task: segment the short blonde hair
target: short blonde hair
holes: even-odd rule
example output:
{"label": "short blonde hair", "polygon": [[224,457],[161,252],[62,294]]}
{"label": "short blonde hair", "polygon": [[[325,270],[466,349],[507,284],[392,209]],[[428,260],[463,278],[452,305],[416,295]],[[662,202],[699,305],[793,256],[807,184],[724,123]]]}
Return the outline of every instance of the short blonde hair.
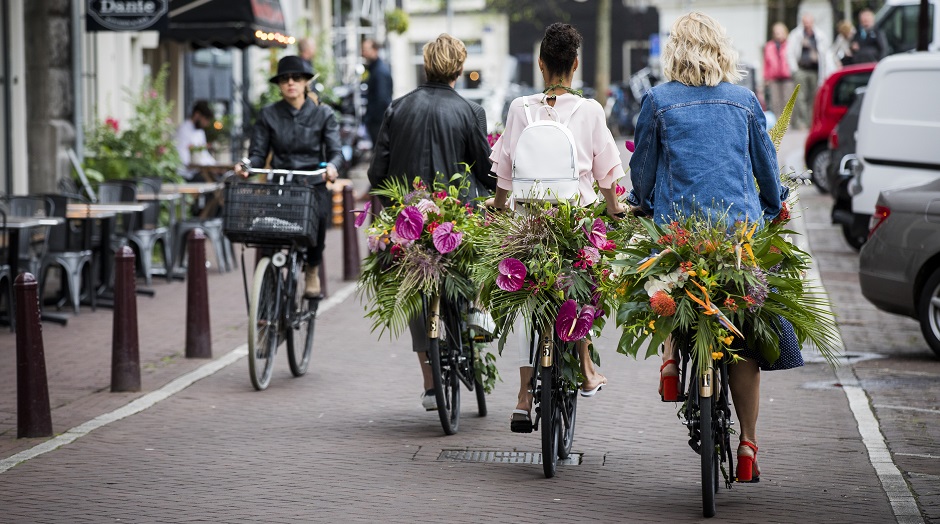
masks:
{"label": "short blonde hair", "polygon": [[715,86],[724,81],[735,83],[744,78],[737,65],[738,55],[732,46],[724,28],[713,18],[700,12],[691,12],[681,17],[673,24],[671,33],[663,51],[664,73],[667,80],[674,80],[690,86]]}
{"label": "short blonde hair", "polygon": [[457,79],[463,69],[463,65],[467,57],[466,47],[462,41],[446,33],[442,33],[436,40],[426,43],[423,49],[424,67],[428,82],[435,82],[448,83]]}

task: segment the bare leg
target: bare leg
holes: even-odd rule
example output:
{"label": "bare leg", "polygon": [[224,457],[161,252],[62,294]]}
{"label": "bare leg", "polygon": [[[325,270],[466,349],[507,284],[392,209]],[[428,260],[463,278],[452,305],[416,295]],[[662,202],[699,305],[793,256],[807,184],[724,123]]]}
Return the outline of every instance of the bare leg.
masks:
{"label": "bare leg", "polygon": [[[670,360],[677,362],[679,361],[678,353],[671,335],[664,341],[662,358],[664,364]],[[678,376],[679,372],[678,366],[674,363],[670,363],[669,365],[665,365],[661,370],[661,376]],[[659,392],[662,396],[662,383],[660,383],[660,390]]]}
{"label": "bare leg", "polygon": [[[743,360],[729,366],[729,384],[735,409],[740,425],[740,439],[756,444],[756,429],[759,407],[760,371],[759,365],[754,360],[748,359]],[[753,451],[745,446],[738,449],[740,455],[753,456]]]}
{"label": "bare leg", "polygon": [[585,391],[589,391],[601,384],[607,384],[607,379],[601,374],[596,372],[593,361],[591,360],[589,348],[590,340],[586,338],[577,342],[577,346],[582,373],[585,377],[585,380],[581,387]]}
{"label": "bare leg", "polygon": [[429,362],[427,352],[416,352],[421,366],[425,391],[434,389],[432,369]]}
{"label": "bare leg", "polygon": [[516,407],[516,409],[531,411],[533,399],[533,394],[530,390],[532,377],[534,372],[534,368],[529,366],[519,367],[520,377],[520,389],[517,397],[518,401]]}

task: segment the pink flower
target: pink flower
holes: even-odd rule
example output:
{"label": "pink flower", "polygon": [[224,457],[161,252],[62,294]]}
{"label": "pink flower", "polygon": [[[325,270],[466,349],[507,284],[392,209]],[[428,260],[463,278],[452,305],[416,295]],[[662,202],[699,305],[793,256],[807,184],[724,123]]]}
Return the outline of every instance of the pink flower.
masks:
{"label": "pink flower", "polygon": [[586,235],[593,246],[600,250],[611,250],[616,247],[615,243],[607,239],[606,234],[606,225],[602,219],[598,218],[593,223],[591,231],[585,230]]}
{"label": "pink flower", "polygon": [[439,200],[443,200],[447,198],[449,194],[445,191],[438,191],[440,192],[436,192],[433,194],[434,198],[438,199]]}
{"label": "pink flower", "polygon": [[522,288],[527,272],[525,265],[517,259],[513,258],[506,258],[499,263],[498,269],[500,274],[496,279],[496,285],[504,291],[511,292],[515,292]]}
{"label": "pink flower", "polygon": [[395,258],[399,258],[403,253],[404,249],[401,245],[397,244],[394,244],[390,249],[390,254]]}
{"label": "pink flower", "polygon": [[556,318],[555,328],[557,336],[562,340],[568,342],[580,340],[586,336],[593,325],[597,310],[594,306],[588,305],[583,306],[579,313],[577,301],[570,299],[563,303]]}
{"label": "pink flower", "polygon": [[615,194],[619,197],[626,193],[626,188],[620,184],[616,184],[615,190]]}
{"label": "pink flower", "polygon": [[421,199],[416,205],[417,208],[422,214],[425,218],[430,214],[440,215],[441,211],[439,207],[432,200],[426,199]]}
{"label": "pink flower", "polygon": [[107,117],[109,118],[106,118],[104,124],[112,128],[115,133],[119,130],[119,123],[117,119],[111,117]]}
{"label": "pink flower", "polygon": [[408,206],[403,209],[397,217],[394,230],[401,239],[408,240],[417,240],[420,236],[424,226],[424,217],[421,211],[416,206]]}
{"label": "pink flower", "polygon": [[163,156],[166,152],[166,147],[162,145],[160,146],[158,146],[156,152],[158,157],[159,156]]}
{"label": "pink flower", "polygon": [[635,151],[635,145],[634,141],[629,141],[629,140],[625,142],[625,146],[628,151],[632,153]]}
{"label": "pink flower", "polygon": [[451,222],[444,222],[433,231],[432,240],[435,247],[441,254],[446,254],[457,248],[462,243],[462,233],[453,231],[454,224]]}
{"label": "pink flower", "polygon": [[386,239],[384,235],[373,235],[368,237],[368,248],[371,253],[375,253],[379,251],[384,251],[386,247]]}
{"label": "pink flower", "polygon": [[354,224],[355,228],[360,228],[364,223],[370,211],[372,206],[371,202],[367,202],[365,205],[363,210],[357,214]]}
{"label": "pink flower", "polygon": [[492,148],[496,143],[499,139],[501,135],[501,133],[491,133],[487,135],[487,140],[490,147]]}

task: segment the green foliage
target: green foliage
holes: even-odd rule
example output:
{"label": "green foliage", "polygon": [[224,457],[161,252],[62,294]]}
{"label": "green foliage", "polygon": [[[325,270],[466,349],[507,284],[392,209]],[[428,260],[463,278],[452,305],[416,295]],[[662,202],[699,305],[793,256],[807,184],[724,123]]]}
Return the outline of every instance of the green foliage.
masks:
{"label": "green foliage", "polygon": [[779,152],[781,142],[788,129],[791,120],[792,114],[801,86],[797,84],[789,99],[777,121],[769,133],[776,150]]}
{"label": "green foliage", "polygon": [[409,24],[409,18],[407,13],[398,7],[385,12],[385,24],[388,32],[402,34],[408,30]]}
{"label": "green foliage", "polygon": [[115,119],[109,117],[92,125],[86,132],[86,156],[84,166],[87,175],[93,180],[137,178],[147,176],[157,176],[168,181],[179,181],[177,170],[182,166],[175,145],[175,129],[171,119],[173,104],[165,99],[165,87],[170,67],[164,65],[155,78],[147,78],[137,93],[127,93],[133,103],[134,113],[125,127]]}

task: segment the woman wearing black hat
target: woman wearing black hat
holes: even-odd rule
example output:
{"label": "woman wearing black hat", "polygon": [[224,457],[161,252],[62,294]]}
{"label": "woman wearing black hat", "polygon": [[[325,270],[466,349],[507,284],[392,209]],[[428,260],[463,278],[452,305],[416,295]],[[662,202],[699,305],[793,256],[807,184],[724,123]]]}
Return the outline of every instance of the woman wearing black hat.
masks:
{"label": "woman wearing black hat", "polygon": [[[282,95],[282,100],[264,107],[259,113],[252,133],[248,157],[253,167],[263,166],[270,152],[272,169],[307,170],[319,169],[321,162],[327,162],[326,181],[334,181],[338,175],[336,166],[343,160],[337,121],[331,108],[326,105],[319,105],[307,97],[308,83],[314,76],[309,63],[294,55],[282,58],[278,64],[277,75],[269,80],[278,85]],[[323,255],[325,235],[331,210],[331,196],[324,185],[318,185],[314,188],[317,195],[319,223],[317,245],[307,252],[305,297],[312,298],[321,294],[318,270]],[[248,176],[247,171],[240,165],[236,165],[236,172],[242,176]]]}

